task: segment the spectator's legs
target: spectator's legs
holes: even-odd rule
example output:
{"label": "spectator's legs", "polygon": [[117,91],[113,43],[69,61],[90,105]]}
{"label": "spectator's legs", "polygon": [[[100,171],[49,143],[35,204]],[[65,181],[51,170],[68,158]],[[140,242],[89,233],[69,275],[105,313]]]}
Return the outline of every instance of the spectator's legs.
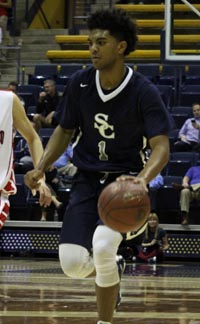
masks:
{"label": "spectator's legs", "polygon": [[189,208],[190,202],[193,198],[190,189],[186,188],[184,189],[182,189],[180,195],[180,206],[182,219],[181,223],[184,225],[188,224],[188,220]]}
{"label": "spectator's legs", "polygon": [[174,148],[176,152],[192,151],[190,150],[192,150],[192,146],[189,144],[180,140],[174,143]]}

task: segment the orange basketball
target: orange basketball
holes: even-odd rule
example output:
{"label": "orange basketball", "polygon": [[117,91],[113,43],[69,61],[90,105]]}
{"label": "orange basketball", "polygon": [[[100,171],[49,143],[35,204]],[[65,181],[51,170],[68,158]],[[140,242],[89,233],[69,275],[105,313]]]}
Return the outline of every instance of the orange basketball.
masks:
{"label": "orange basketball", "polygon": [[144,189],[141,184],[136,184],[131,180],[126,180],[124,181],[114,181],[104,188],[99,197],[98,202],[98,209],[99,215],[104,224],[116,231],[123,233],[126,233],[132,231],[137,231],[145,223],[150,212],[150,202],[148,194]]}

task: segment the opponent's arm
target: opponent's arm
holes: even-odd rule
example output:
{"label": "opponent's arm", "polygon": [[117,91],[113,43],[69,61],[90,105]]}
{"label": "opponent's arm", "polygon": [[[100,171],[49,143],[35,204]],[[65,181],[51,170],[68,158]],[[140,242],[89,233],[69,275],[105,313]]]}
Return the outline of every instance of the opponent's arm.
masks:
{"label": "opponent's arm", "polygon": [[38,135],[34,129],[25,112],[24,108],[21,104],[20,100],[19,99],[16,95],[14,95],[13,102],[13,125],[15,129],[19,132],[26,141],[28,145],[29,149],[33,161],[34,167],[38,164],[43,153],[43,147],[40,139]]}
{"label": "opponent's arm", "polygon": [[43,155],[40,161],[36,167],[35,170],[29,171],[25,176],[25,182],[27,186],[31,189],[36,189],[40,186],[39,185],[38,181],[43,177],[45,172],[58,158],[65,150],[69,143],[70,143],[73,132],[73,130],[68,130],[64,129],[59,125],[58,125],[49,140],[47,144]]}
{"label": "opponent's arm", "polygon": [[[13,126],[22,136],[27,142],[34,166],[38,164],[43,153],[43,147],[40,139],[38,135],[34,129],[25,112],[24,108],[21,103],[19,99],[16,95],[13,94]],[[44,181],[44,179],[42,179],[39,186],[36,188],[39,190],[40,196],[40,204],[43,205],[49,205],[51,202],[51,193],[49,189],[46,185]],[[33,194],[35,193],[34,191]]]}

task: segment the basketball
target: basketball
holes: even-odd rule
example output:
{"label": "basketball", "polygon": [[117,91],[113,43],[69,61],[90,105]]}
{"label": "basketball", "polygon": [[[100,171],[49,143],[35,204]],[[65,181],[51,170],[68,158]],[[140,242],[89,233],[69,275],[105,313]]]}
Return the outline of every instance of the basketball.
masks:
{"label": "basketball", "polygon": [[124,181],[114,181],[104,188],[99,197],[98,202],[98,209],[99,215],[104,224],[113,229],[121,233],[125,233],[133,231],[137,231],[146,222],[150,212],[150,202],[148,194],[144,189],[141,184],[136,184],[131,180],[126,180]]}

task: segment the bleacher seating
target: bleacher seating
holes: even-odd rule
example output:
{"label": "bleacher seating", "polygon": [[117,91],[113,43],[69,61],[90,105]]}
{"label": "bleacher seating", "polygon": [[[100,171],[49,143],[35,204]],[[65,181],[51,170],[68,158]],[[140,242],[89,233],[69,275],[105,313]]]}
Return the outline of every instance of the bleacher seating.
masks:
{"label": "bleacher seating", "polygon": [[56,76],[58,72],[57,69],[57,64],[37,64],[35,65],[34,74],[29,74],[29,76],[28,83],[31,84],[43,85],[44,80],[48,78],[54,79]]}
{"label": "bleacher seating", "polygon": [[24,175],[22,174],[15,174],[15,178],[16,182],[17,192],[15,195],[11,195],[9,199],[10,203],[10,218],[15,217],[13,218],[18,219],[18,214],[20,218],[20,215],[22,212],[25,216],[27,221],[28,219],[29,221],[29,210],[27,204],[27,198],[28,188],[25,186],[24,181]]}
{"label": "bleacher seating", "polygon": [[160,65],[156,63],[154,64],[139,64],[139,63],[135,66],[135,70],[138,72],[139,72],[144,75],[154,83],[157,83],[159,78],[160,72]]}
{"label": "bleacher seating", "polygon": [[[56,35],[55,38],[55,42],[60,45],[61,50],[62,49],[71,49],[72,44],[74,46],[72,47],[79,49],[80,47],[83,48],[87,48],[88,46],[88,35]],[[151,44],[151,46],[158,46],[160,43],[161,39],[160,34],[156,34],[156,35],[152,34],[148,35],[144,34],[146,35],[138,35],[138,43],[139,45],[143,44],[148,45],[146,44]],[[191,36],[191,33],[187,39],[186,39],[185,35],[181,35],[177,34],[178,35],[174,35],[174,42],[178,44],[184,45],[186,42],[192,44],[190,43],[195,44],[200,42],[200,35],[192,34]]]}
{"label": "bleacher seating", "polygon": [[187,171],[191,166],[193,166],[197,165],[197,162],[199,158],[199,153],[193,152],[172,152],[170,155],[170,159],[165,169],[165,175],[175,176],[179,176],[183,177]]}
{"label": "bleacher seating", "polygon": [[175,141],[178,139],[179,129],[172,129],[169,134],[170,150],[171,153],[174,152],[174,148],[175,150],[174,145]]}
{"label": "bleacher seating", "polygon": [[170,113],[173,114],[182,114],[187,115],[188,118],[192,118],[193,117],[192,108],[191,106],[172,106],[170,109]]}
{"label": "bleacher seating", "polygon": [[179,129],[183,126],[183,125],[186,120],[193,117],[192,109],[191,105],[190,107],[180,106],[174,106],[170,108],[170,112],[172,117],[173,117],[175,124],[178,130]]}
{"label": "bleacher seating", "polygon": [[28,117],[32,122],[33,118],[33,117],[36,112],[36,106],[30,106],[27,108],[27,112],[26,112]]}
{"label": "bleacher seating", "polygon": [[79,70],[83,69],[83,64],[79,63],[68,63],[64,64],[60,64],[58,69],[59,71],[56,76],[55,81],[56,79],[56,84],[62,84],[66,85],[69,77],[75,72]]}
{"label": "bleacher seating", "polygon": [[29,84],[25,85],[19,85],[18,90],[18,95],[23,98],[23,99],[25,102],[25,108],[27,112],[28,107],[36,105],[39,93],[40,92],[41,92],[43,88],[39,85],[33,84]]}
{"label": "bleacher seating", "polygon": [[190,106],[190,107],[194,104],[192,103],[200,102],[200,83],[198,84],[184,84],[184,83],[180,85],[180,89],[178,95],[178,105]]}
{"label": "bleacher seating", "polygon": [[173,106],[174,100],[174,90],[172,86],[170,85],[162,85],[158,84],[156,85],[158,89],[160,92],[162,98],[167,108],[169,108],[172,104]]}
{"label": "bleacher seating", "polygon": [[45,147],[48,141],[54,130],[54,128],[41,128],[39,131],[39,135],[42,141],[43,146]]}
{"label": "bleacher seating", "polygon": [[186,85],[199,85],[200,88],[200,65],[190,65],[186,67],[183,78],[183,83]]}
{"label": "bleacher seating", "polygon": [[165,223],[174,223],[178,222],[177,217],[171,218],[169,218],[169,215],[174,216],[174,215],[178,215],[180,210],[179,203],[179,192],[173,188],[173,183],[177,183],[181,184],[182,182],[182,176],[164,176],[164,186],[158,190],[157,197],[157,211],[160,218],[163,217],[163,220],[165,216]]}
{"label": "bleacher seating", "polygon": [[177,68],[175,66],[167,64],[160,65],[160,70],[158,83],[161,85],[163,84],[166,85],[176,86],[176,82],[178,82],[178,77],[180,77],[176,74]]}

